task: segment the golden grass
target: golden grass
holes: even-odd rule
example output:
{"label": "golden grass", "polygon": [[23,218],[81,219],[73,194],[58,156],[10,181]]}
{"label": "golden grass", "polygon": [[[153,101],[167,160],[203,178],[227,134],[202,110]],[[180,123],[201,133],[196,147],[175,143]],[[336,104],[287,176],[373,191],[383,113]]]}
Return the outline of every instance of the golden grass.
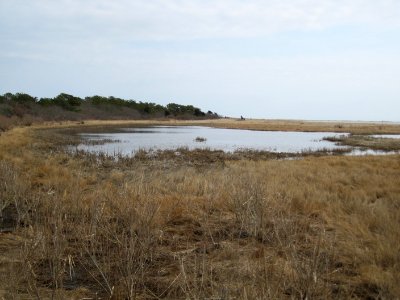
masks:
{"label": "golden grass", "polygon": [[3,213],[3,229],[6,219],[17,227],[10,232],[0,234],[0,295],[5,298],[64,298],[101,297],[138,299],[177,298],[201,299],[330,298],[400,298],[400,182],[400,159],[399,155],[372,157],[316,157],[299,160],[226,161],[222,164],[212,163],[198,167],[162,159],[151,161],[143,160],[115,161],[89,156],[73,156],[57,150],[53,136],[42,127],[38,133],[36,128],[16,128],[0,136],[0,207]]}
{"label": "golden grass", "polygon": [[236,129],[260,130],[271,131],[293,131],[316,132],[332,132],[360,134],[400,134],[400,123],[378,122],[360,122],[338,121],[313,121],[291,120],[269,120],[255,119],[241,120],[230,118],[220,118],[222,119],[198,120],[180,120],[170,119],[148,120],[87,120],[83,122],[70,121],[56,122],[45,122],[36,126],[47,128],[50,127],[81,127],[84,123],[84,127],[91,126],[95,127],[112,126],[126,126],[133,125],[137,126],[144,125],[194,125]]}
{"label": "golden grass", "polygon": [[262,120],[252,119],[243,121],[234,119],[218,119],[216,120],[206,120],[195,122],[202,124],[215,127],[241,129],[260,130],[283,131],[293,131],[316,132],[338,132],[358,134],[400,133],[400,124],[377,122],[358,122],[336,121],[313,121],[291,120]]}
{"label": "golden grass", "polygon": [[345,145],[353,147],[357,147],[367,149],[387,151],[400,151],[400,139],[392,138],[383,138],[373,137],[366,135],[342,135],[338,137],[328,137],[324,139],[335,142],[341,145]]}

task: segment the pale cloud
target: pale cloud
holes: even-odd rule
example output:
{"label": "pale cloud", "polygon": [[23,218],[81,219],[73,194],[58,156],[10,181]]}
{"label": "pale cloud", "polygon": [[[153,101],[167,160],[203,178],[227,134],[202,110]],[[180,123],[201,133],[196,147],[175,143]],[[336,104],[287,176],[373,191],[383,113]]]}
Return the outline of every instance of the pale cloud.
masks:
{"label": "pale cloud", "polygon": [[53,35],[62,34],[67,38],[71,35],[82,38],[106,37],[113,40],[124,39],[154,39],[158,40],[175,39],[260,37],[287,30],[320,30],[332,26],[341,26],[351,24],[364,24],[381,27],[390,26],[400,26],[400,1],[396,0],[278,0],[213,0],[193,0],[189,1],[175,0],[121,0],[117,1],[101,0],[17,0],[9,1],[3,0],[1,4],[2,18],[13,24],[17,28],[21,28],[25,24],[37,29],[35,37],[45,34]]}

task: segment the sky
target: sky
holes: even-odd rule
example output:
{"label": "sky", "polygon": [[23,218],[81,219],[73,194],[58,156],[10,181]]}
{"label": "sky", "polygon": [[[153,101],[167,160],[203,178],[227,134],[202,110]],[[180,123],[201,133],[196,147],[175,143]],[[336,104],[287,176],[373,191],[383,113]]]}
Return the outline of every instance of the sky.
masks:
{"label": "sky", "polygon": [[237,117],[277,119],[393,121],[400,121],[400,0],[112,0],[0,0],[0,94],[22,92],[38,97],[53,97],[63,92],[82,97],[94,95],[111,96],[166,104],[171,102],[189,104],[227,116]]}

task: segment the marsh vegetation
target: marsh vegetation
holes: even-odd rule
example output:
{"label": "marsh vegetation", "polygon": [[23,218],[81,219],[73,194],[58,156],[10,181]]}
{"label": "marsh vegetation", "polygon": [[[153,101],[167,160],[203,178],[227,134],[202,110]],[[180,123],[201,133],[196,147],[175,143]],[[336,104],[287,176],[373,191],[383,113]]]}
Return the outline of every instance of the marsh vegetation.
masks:
{"label": "marsh vegetation", "polygon": [[73,136],[63,134],[64,130],[79,130],[88,123],[16,128],[0,136],[0,201],[1,222],[0,245],[0,296],[6,298],[48,298],[177,299],[336,298],[399,298],[400,266],[400,155],[351,157],[310,154],[295,160],[280,160],[278,155],[262,154],[229,156],[219,151],[181,149],[180,154],[164,151],[150,157],[145,151],[129,158],[113,159],[108,156],[78,152],[73,155],[65,151],[65,145],[80,142]]}
{"label": "marsh vegetation", "polygon": [[324,139],[329,141],[334,142],[338,145],[344,145],[364,149],[368,149],[384,151],[388,152],[391,151],[400,151],[400,137],[392,136],[394,137],[382,137],[378,135],[356,135],[352,134],[350,135],[343,135],[331,137],[327,137]]}
{"label": "marsh vegetation", "polygon": [[197,142],[201,142],[199,143],[204,142],[208,141],[207,140],[205,137],[201,137],[199,136],[195,138],[194,141]]}

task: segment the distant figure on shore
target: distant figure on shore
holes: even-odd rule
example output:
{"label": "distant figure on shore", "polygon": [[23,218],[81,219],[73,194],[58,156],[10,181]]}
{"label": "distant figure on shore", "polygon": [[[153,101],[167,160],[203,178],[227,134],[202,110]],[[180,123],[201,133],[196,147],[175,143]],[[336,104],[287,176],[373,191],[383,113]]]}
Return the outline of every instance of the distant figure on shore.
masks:
{"label": "distant figure on shore", "polygon": [[245,119],[242,115],[241,118],[240,116],[241,120],[245,120]]}

